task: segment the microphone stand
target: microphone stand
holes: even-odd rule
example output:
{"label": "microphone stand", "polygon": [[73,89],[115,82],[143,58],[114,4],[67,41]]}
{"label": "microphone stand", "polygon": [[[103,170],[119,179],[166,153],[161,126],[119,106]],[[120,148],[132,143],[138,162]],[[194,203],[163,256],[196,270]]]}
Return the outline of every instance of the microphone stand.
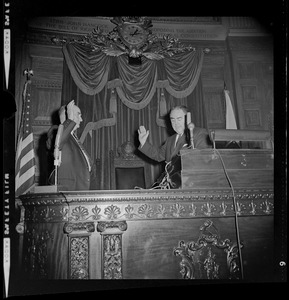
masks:
{"label": "microphone stand", "polygon": [[55,182],[54,180],[56,187],[58,184],[58,167],[60,166],[61,158],[61,150],[60,152],[58,148],[57,152],[58,150],[59,154],[58,159],[57,157],[54,161],[55,171],[54,176],[55,174]]}
{"label": "microphone stand", "polygon": [[193,149],[195,149],[194,145],[193,136],[193,131],[194,127],[195,127],[193,123],[190,123],[187,125],[190,133],[190,147]]}
{"label": "microphone stand", "polygon": [[194,145],[193,136],[193,130],[195,126],[194,123],[191,122],[191,113],[189,112],[187,112],[186,116],[186,120],[187,128],[189,129],[190,137],[190,144],[189,148],[195,149]]}
{"label": "microphone stand", "polygon": [[58,128],[58,130],[55,143],[54,156],[55,176],[55,182],[54,180],[56,187],[58,184],[58,167],[60,166],[61,162],[61,151],[59,149],[60,140],[63,132],[63,126],[61,123]]}

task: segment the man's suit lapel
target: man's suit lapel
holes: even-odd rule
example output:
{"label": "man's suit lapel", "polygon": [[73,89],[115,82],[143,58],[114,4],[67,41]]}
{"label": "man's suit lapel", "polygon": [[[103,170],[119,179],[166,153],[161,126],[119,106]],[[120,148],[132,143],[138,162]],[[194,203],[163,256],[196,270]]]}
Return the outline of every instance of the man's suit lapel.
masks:
{"label": "man's suit lapel", "polygon": [[89,155],[76,135],[73,133],[72,132],[73,137],[72,138],[74,142],[80,149],[83,156],[85,157],[86,154],[86,156],[89,161],[90,166],[92,166],[92,162],[90,157]]}

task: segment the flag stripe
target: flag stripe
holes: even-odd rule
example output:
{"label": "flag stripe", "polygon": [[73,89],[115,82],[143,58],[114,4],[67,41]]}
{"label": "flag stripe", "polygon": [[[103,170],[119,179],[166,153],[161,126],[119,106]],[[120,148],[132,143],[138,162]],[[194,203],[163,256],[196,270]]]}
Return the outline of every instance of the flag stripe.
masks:
{"label": "flag stripe", "polygon": [[28,136],[23,139],[22,138],[19,144],[19,147],[21,151],[19,151],[18,156],[15,158],[18,159],[23,150],[32,142],[33,142],[33,135],[31,132]]}
{"label": "flag stripe", "polygon": [[20,161],[20,168],[22,169],[29,161],[34,159],[34,149],[31,149],[30,151],[23,156],[22,157]]}
{"label": "flag stripe", "polygon": [[[32,141],[27,147],[23,148],[22,145],[23,145],[22,140],[19,144],[19,148],[17,149],[22,149],[22,152],[20,151],[19,150],[20,154],[19,153],[18,158],[16,161],[16,169],[19,173],[21,171],[22,173],[26,171],[25,168],[27,169],[29,168],[24,166],[27,164],[31,159],[31,161],[30,165],[35,163],[33,162],[34,158],[34,154],[33,143],[33,139],[30,140]],[[28,140],[32,137],[32,134],[31,134]],[[28,143],[23,143],[26,144]]]}
{"label": "flag stripe", "polygon": [[34,178],[30,178],[33,177],[35,173],[35,167],[34,165],[25,172],[21,175],[19,175],[19,172],[16,177],[17,181],[17,186],[16,186],[18,190],[26,181],[27,181]]}
{"label": "flag stripe", "polygon": [[34,176],[32,177],[23,184],[22,186],[18,188],[18,194],[21,195],[22,195],[30,191],[35,185],[34,180]]}
{"label": "flag stripe", "polygon": [[20,177],[25,173],[32,167],[35,166],[34,161],[34,159],[31,160],[26,164],[25,165],[23,168],[21,168],[17,174],[19,179],[19,177]]}

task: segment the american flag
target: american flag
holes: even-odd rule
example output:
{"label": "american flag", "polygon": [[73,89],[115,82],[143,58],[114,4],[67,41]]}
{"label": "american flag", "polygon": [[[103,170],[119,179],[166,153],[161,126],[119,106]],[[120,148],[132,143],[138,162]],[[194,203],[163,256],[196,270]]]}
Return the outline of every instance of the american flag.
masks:
{"label": "american flag", "polygon": [[31,106],[30,97],[30,76],[33,75],[33,70],[26,69],[23,73],[27,76],[27,80],[24,87],[23,98],[22,114],[17,141],[16,154],[16,161],[15,172],[16,176],[15,181],[15,193],[16,197],[26,193],[34,186],[35,182],[35,170],[36,166],[35,159],[34,147],[33,138],[33,134],[30,117]]}

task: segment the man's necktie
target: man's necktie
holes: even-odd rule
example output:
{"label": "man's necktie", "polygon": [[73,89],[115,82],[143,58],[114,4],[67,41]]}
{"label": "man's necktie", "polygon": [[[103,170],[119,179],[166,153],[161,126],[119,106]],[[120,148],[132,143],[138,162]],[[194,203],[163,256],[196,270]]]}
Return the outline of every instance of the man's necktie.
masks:
{"label": "man's necktie", "polygon": [[177,148],[181,141],[181,136],[179,133],[176,138],[175,144],[175,148]]}
{"label": "man's necktie", "polygon": [[173,147],[171,157],[173,157],[178,153],[180,142],[181,144],[182,138],[181,138],[182,136],[181,135],[177,135],[175,142],[174,149]]}

